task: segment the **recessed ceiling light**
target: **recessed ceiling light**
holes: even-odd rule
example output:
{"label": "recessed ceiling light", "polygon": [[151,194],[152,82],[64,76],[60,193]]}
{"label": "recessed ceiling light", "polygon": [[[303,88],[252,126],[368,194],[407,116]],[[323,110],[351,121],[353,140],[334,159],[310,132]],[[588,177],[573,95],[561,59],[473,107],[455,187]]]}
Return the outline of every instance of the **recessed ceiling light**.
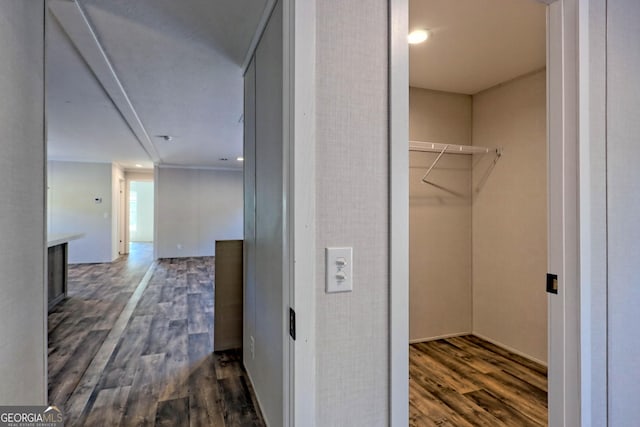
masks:
{"label": "recessed ceiling light", "polygon": [[240,156],[236,158],[236,160],[241,162],[244,161],[244,157]]}
{"label": "recessed ceiling light", "polygon": [[423,29],[419,29],[421,30],[415,30],[411,32],[408,36],[408,40],[409,44],[417,44],[421,43],[425,41],[429,38],[429,34],[430,35],[428,31]]}
{"label": "recessed ceiling light", "polygon": [[140,164],[135,164],[136,167],[140,168],[143,166]]}

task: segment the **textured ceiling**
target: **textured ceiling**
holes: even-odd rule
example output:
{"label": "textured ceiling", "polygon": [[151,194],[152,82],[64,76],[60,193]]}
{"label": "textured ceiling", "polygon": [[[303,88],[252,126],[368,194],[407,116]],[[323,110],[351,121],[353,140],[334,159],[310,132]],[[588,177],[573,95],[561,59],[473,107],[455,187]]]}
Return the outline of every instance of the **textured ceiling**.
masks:
{"label": "textured ceiling", "polygon": [[[173,165],[217,167],[242,167],[234,158],[242,154],[242,87],[241,64],[268,0],[79,0],[82,10],[151,141],[160,163]],[[412,86],[471,94],[543,67],[545,63],[545,6],[532,0],[410,0],[410,28],[429,28],[433,33],[425,44],[410,47],[410,82]],[[100,83],[101,76],[94,74],[71,38],[73,28],[63,29],[53,17],[47,28],[47,107],[49,158],[80,161],[117,162],[129,168],[138,163],[151,168],[152,161],[139,139]],[[168,143],[155,135],[172,135],[175,139]],[[82,26],[86,23],[79,21],[64,25]],[[68,0],[51,0],[55,2],[73,4]]]}
{"label": "textured ceiling", "polygon": [[545,5],[533,0],[410,0],[409,23],[411,30],[424,28],[430,30],[431,36],[425,43],[410,46],[410,85],[417,87],[466,94],[473,94],[514,78],[545,67],[546,58],[546,28]]}
{"label": "textured ceiling", "polygon": [[151,168],[152,163],[144,150],[140,146],[124,120],[104,91],[102,87],[87,67],[55,19],[49,19],[47,29],[47,94],[48,158],[54,160],[64,160],[94,162],[118,162],[130,167],[138,163]]}
{"label": "textured ceiling", "polygon": [[[266,4],[265,0],[81,0],[81,9],[149,137],[161,164],[215,167],[242,167],[234,158],[242,154],[242,125],[239,120],[242,114],[243,86],[241,65]],[[85,61],[88,51],[74,48],[73,30],[87,25],[83,20],[74,18],[61,21],[65,31],[55,22],[48,26],[48,83],[49,158],[100,161],[115,161],[129,167],[133,164],[145,162],[145,166],[151,166],[151,160],[107,93],[99,82],[104,78]],[[167,143],[156,135],[173,135],[173,141]]]}

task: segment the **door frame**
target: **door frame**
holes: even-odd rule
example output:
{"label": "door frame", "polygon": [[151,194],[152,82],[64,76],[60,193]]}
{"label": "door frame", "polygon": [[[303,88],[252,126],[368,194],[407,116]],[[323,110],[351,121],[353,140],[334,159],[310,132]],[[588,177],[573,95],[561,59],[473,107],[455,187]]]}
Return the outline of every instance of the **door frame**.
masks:
{"label": "door frame", "polygon": [[315,65],[316,49],[316,0],[305,1],[283,0],[283,136],[285,143],[285,154],[284,165],[286,172],[285,193],[288,227],[284,237],[287,244],[284,269],[289,278],[284,307],[291,307],[297,313],[295,321],[296,339],[292,339],[285,327],[285,339],[288,344],[284,349],[284,368],[286,391],[284,406],[286,425],[312,427],[316,426],[316,290],[315,191],[316,173],[315,169],[316,151],[315,121],[316,79]]}
{"label": "door frame", "polygon": [[[588,129],[578,129],[580,104],[578,64],[579,60],[578,23],[584,24],[585,15],[578,16],[578,0],[538,0],[548,5],[547,14],[547,76],[549,180],[549,271],[558,274],[560,290],[558,295],[548,295],[549,367],[549,426],[580,426],[581,387],[589,387],[580,377],[580,277],[579,248],[580,244],[578,182],[580,167],[578,142],[587,137]],[[404,426],[408,425],[408,289],[408,222],[409,210],[408,187],[408,48],[406,40],[408,32],[408,0],[390,0],[389,17],[389,46],[390,206],[390,400],[390,426]]]}
{"label": "door frame", "polygon": [[126,186],[126,179],[119,179],[119,202],[118,217],[118,237],[119,241],[118,250],[119,255],[123,255],[128,253],[126,243],[126,230],[128,226],[127,216],[126,212],[128,207],[127,195]]}

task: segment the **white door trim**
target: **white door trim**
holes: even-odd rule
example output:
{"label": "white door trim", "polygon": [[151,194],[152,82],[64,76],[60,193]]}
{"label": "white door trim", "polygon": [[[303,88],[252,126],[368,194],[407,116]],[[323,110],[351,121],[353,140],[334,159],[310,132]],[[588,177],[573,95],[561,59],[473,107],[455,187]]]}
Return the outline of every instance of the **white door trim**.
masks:
{"label": "white door trim", "polygon": [[120,179],[119,181],[118,222],[118,252],[120,256],[129,252],[126,249],[126,229],[128,225],[126,212],[128,205],[126,197],[126,179]]}
{"label": "white door trim", "polygon": [[316,45],[316,0],[305,1],[284,0],[283,38],[284,78],[283,95],[285,150],[289,156],[285,167],[288,171],[288,184],[285,195],[289,221],[289,249],[284,272],[290,276],[287,305],[296,311],[296,340],[291,339],[285,331],[289,346],[283,350],[288,355],[289,365],[285,367],[289,374],[288,417],[290,426],[314,427],[316,420],[316,382],[315,347],[316,291],[315,262],[316,258],[315,187],[316,178],[315,169],[315,96],[316,78],[315,67]]}
{"label": "white door trim", "polygon": [[606,0],[589,0],[588,4],[579,2],[579,105],[580,140],[579,144],[580,158],[579,178],[580,198],[580,289],[581,403],[581,426],[608,426],[608,395],[607,372],[608,368],[607,329],[608,312],[607,277],[607,218],[606,117],[606,29]]}
{"label": "white door trim", "polygon": [[409,154],[408,150],[409,132],[409,52],[407,40],[408,30],[408,0],[390,0],[389,15],[389,155],[390,179],[389,210],[390,227],[389,272],[389,324],[390,396],[389,403],[390,425],[395,427],[408,426],[409,404],[408,360],[409,356],[409,262]]}
{"label": "white door trim", "polygon": [[[561,293],[549,296],[549,342],[553,349],[549,356],[549,367],[551,376],[549,398],[549,426],[580,426],[580,301],[579,282],[578,137],[578,0],[558,0],[550,3],[548,17],[549,50],[548,67],[549,78],[548,100],[550,160],[549,169],[550,184],[549,251],[549,269],[559,275]],[[408,425],[408,322],[407,318],[408,306],[408,233],[406,229],[408,214],[408,163],[407,159],[408,107],[408,49],[404,48],[408,31],[408,0],[390,0],[389,17],[390,39],[389,49],[390,95],[389,103],[390,143],[390,359],[390,425],[399,427]]]}

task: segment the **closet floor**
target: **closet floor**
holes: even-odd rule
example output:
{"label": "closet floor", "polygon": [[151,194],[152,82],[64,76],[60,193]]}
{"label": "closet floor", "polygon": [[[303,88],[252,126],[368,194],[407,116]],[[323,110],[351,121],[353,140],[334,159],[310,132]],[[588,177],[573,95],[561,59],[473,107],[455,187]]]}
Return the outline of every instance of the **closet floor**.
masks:
{"label": "closet floor", "polygon": [[410,345],[410,426],[547,426],[547,371],[545,367],[472,335],[415,344]]}

